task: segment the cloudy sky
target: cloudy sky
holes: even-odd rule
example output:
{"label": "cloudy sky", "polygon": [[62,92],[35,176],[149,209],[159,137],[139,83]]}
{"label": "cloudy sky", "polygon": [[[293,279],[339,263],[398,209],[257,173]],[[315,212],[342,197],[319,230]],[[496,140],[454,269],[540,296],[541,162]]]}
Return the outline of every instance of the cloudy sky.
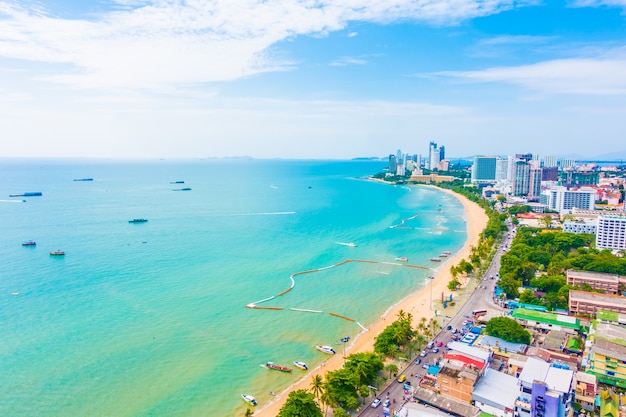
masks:
{"label": "cloudy sky", "polygon": [[0,157],[16,156],[193,158],[247,155],[262,158],[349,158],[357,156],[383,156],[401,149],[406,152],[425,154],[430,140],[445,146],[449,156],[520,153],[597,155],[626,150],[626,0],[441,0],[88,0],[0,1]]}

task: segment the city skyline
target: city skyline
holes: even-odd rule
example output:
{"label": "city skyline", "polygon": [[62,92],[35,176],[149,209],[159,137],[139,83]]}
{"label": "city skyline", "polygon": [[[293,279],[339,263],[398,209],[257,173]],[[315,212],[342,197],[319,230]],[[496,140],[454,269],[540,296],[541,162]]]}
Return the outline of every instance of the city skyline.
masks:
{"label": "city skyline", "polygon": [[429,141],[443,145],[452,159],[478,154],[507,155],[521,151],[549,155],[586,155],[591,158],[612,152],[624,154],[623,136],[626,110],[626,0],[574,0],[558,3],[462,0],[426,3],[397,0],[383,2],[256,0],[226,2],[204,1],[117,0],[101,3],[67,1],[0,1],[0,103],[3,144],[0,157],[32,157],[183,158],[249,156],[257,158],[346,158],[388,155],[389,145],[425,156]]}

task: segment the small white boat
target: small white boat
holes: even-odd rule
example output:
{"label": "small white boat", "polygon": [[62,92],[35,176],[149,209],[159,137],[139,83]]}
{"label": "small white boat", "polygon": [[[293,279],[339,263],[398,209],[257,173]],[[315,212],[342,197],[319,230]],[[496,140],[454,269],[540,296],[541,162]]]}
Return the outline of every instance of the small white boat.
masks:
{"label": "small white boat", "polygon": [[337,244],[351,247],[356,247],[357,245],[355,243],[351,242],[336,242]]}
{"label": "small white boat", "polygon": [[297,367],[303,370],[308,370],[308,366],[307,365],[305,362],[298,361],[294,361],[293,364]]}
{"label": "small white boat", "polygon": [[324,353],[331,354],[335,354],[336,352],[332,347],[324,345],[316,345],[316,348],[319,350]]}
{"label": "small white boat", "polygon": [[407,262],[408,260],[408,258],[406,257],[396,257],[395,259],[396,261]]}
{"label": "small white boat", "polygon": [[241,394],[242,397],[244,401],[253,406],[255,406],[257,405],[257,401],[256,400],[253,396],[246,394]]}

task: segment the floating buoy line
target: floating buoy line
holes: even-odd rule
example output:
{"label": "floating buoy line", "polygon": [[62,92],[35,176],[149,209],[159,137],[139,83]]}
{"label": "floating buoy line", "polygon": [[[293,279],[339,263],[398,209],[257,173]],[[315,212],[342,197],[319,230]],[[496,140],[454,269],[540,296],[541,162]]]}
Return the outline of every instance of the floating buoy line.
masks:
{"label": "floating buoy line", "polygon": [[[247,304],[246,307],[252,309],[275,310],[286,310],[282,307],[260,305],[290,292],[295,286],[295,277],[300,275],[309,274],[317,272],[321,272],[326,270],[353,262],[376,264],[384,264],[421,269],[428,270],[432,268],[419,265],[405,263],[387,262],[381,262],[373,260],[367,260],[347,259],[335,264],[315,269],[300,271],[292,274],[289,278],[291,280],[289,287],[276,295],[272,296]],[[328,312],[329,315],[356,323],[361,328],[365,331],[369,330],[353,318],[334,312]],[[319,314],[325,312],[321,310],[291,307],[289,310],[293,311]]]}

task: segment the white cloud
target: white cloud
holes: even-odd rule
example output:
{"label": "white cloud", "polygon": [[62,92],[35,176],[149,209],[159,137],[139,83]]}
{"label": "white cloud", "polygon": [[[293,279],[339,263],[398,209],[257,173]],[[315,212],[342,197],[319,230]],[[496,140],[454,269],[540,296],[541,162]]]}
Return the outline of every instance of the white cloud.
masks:
{"label": "white cloud", "polygon": [[555,60],[529,65],[510,67],[491,68],[479,71],[442,72],[437,74],[478,82],[495,82],[515,84],[529,88],[539,93],[554,94],[614,95],[626,95],[626,59],[622,57],[614,57],[612,58],[578,58]]}
{"label": "white cloud", "polygon": [[626,7],[626,0],[575,0],[570,2],[572,7],[594,7],[609,6]]}
{"label": "white cloud", "polygon": [[522,3],[511,0],[492,1],[462,0],[416,2],[411,0],[360,1],[352,0],[117,0],[115,10],[88,15],[92,19],[62,18],[41,9],[30,9],[0,0],[0,56],[31,61],[71,64],[73,71],[59,71],[41,78],[54,82],[87,88],[153,88],[165,85],[186,85],[208,82],[233,80],[261,72],[288,70],[292,64],[278,60],[267,53],[268,48],[280,41],[299,35],[321,35],[344,28],[350,21],[391,22],[397,19],[426,21],[437,24],[454,24],[462,20],[502,12]]}

